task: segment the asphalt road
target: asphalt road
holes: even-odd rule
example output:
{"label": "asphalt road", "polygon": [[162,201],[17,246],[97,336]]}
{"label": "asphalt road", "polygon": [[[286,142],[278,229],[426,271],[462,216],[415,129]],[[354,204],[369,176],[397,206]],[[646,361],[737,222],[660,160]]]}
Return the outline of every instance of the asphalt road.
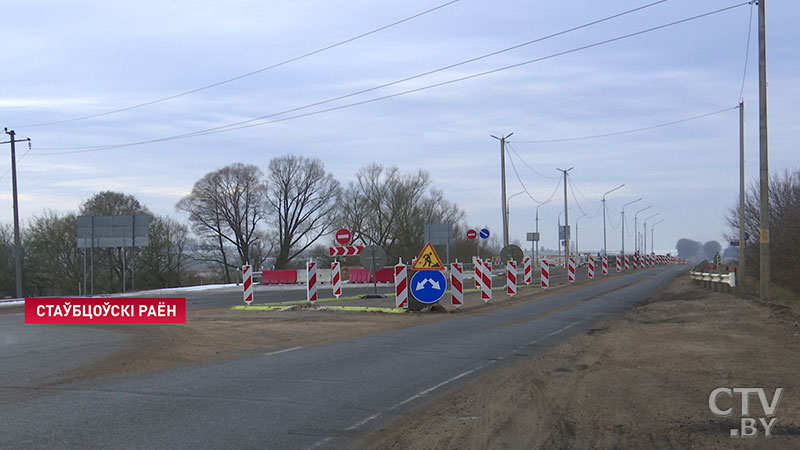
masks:
{"label": "asphalt road", "polygon": [[344,448],[358,435],[470,379],[518,358],[532,355],[610,315],[615,315],[649,296],[686,269],[678,266],[666,266],[608,280],[582,289],[490,313],[434,323],[310,348],[293,348],[238,360],[152,373],[129,378],[100,380],[50,388],[32,388],[0,378],[0,448],[82,449],[93,448],[142,449],[252,448],[267,449]]}

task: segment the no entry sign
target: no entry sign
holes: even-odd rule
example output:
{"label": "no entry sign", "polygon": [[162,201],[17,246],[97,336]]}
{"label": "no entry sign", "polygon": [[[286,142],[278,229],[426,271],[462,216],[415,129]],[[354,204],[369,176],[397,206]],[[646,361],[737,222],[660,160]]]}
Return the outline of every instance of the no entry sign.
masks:
{"label": "no entry sign", "polygon": [[352,235],[351,237],[351,233],[348,229],[342,228],[336,232],[335,238],[337,242],[341,245],[346,245],[350,242]]}
{"label": "no entry sign", "polygon": [[476,238],[477,236],[477,231],[473,229],[467,230],[466,237],[471,240]]}

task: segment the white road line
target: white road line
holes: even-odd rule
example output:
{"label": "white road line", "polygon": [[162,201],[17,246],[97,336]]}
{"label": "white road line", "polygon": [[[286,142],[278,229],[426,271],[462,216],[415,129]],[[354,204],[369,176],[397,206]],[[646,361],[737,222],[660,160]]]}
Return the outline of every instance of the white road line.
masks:
{"label": "white road line", "polygon": [[288,352],[295,350],[301,349],[302,348],[301,346],[297,346],[297,347],[290,348],[272,352],[268,353],[265,353],[264,356],[268,356],[275,355]]}

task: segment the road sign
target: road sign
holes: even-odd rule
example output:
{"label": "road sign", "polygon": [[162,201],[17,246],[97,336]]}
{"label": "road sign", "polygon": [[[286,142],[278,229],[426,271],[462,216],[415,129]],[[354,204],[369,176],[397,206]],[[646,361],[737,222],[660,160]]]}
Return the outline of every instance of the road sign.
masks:
{"label": "road sign", "polygon": [[444,270],[444,266],[441,260],[437,254],[431,243],[427,243],[418,256],[411,268],[413,270],[433,270],[442,271]]}
{"label": "road sign", "polygon": [[342,228],[336,232],[335,238],[337,242],[341,245],[347,245],[350,241],[352,237],[351,233],[348,229]]}
{"label": "road sign", "polygon": [[477,231],[473,229],[467,230],[466,237],[471,240],[477,238]]}
{"label": "road sign", "polygon": [[513,260],[517,262],[523,260],[523,253],[520,247],[512,244],[505,247],[501,250],[500,256],[503,263],[507,263],[508,261]]}
{"label": "road sign", "polygon": [[330,256],[348,256],[359,255],[363,250],[365,246],[357,246],[333,247],[329,247],[329,252]]}
{"label": "road sign", "polygon": [[444,294],[447,288],[447,284],[445,276],[443,272],[439,270],[418,270],[412,277],[410,286],[411,294],[420,302],[426,304],[431,304],[437,302]]}
{"label": "road sign", "polygon": [[376,245],[367,245],[362,251],[360,255],[360,262],[363,267],[374,273],[385,266],[387,261],[387,254],[382,248]]}
{"label": "road sign", "polygon": [[538,232],[528,232],[526,235],[527,241],[532,242],[538,242],[540,237],[540,233]]}
{"label": "road sign", "polygon": [[486,228],[484,228],[480,230],[479,234],[482,239],[487,239],[490,235],[490,233],[488,229]]}

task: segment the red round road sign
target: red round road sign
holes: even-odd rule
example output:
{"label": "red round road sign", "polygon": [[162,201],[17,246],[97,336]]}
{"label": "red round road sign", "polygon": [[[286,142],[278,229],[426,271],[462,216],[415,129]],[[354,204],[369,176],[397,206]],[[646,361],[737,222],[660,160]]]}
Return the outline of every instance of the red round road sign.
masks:
{"label": "red round road sign", "polygon": [[350,242],[351,238],[351,233],[348,229],[342,228],[337,231],[335,237],[336,241],[341,245],[346,245]]}
{"label": "red round road sign", "polygon": [[474,239],[477,237],[477,233],[476,230],[472,229],[471,229],[467,231],[466,235],[468,239]]}

